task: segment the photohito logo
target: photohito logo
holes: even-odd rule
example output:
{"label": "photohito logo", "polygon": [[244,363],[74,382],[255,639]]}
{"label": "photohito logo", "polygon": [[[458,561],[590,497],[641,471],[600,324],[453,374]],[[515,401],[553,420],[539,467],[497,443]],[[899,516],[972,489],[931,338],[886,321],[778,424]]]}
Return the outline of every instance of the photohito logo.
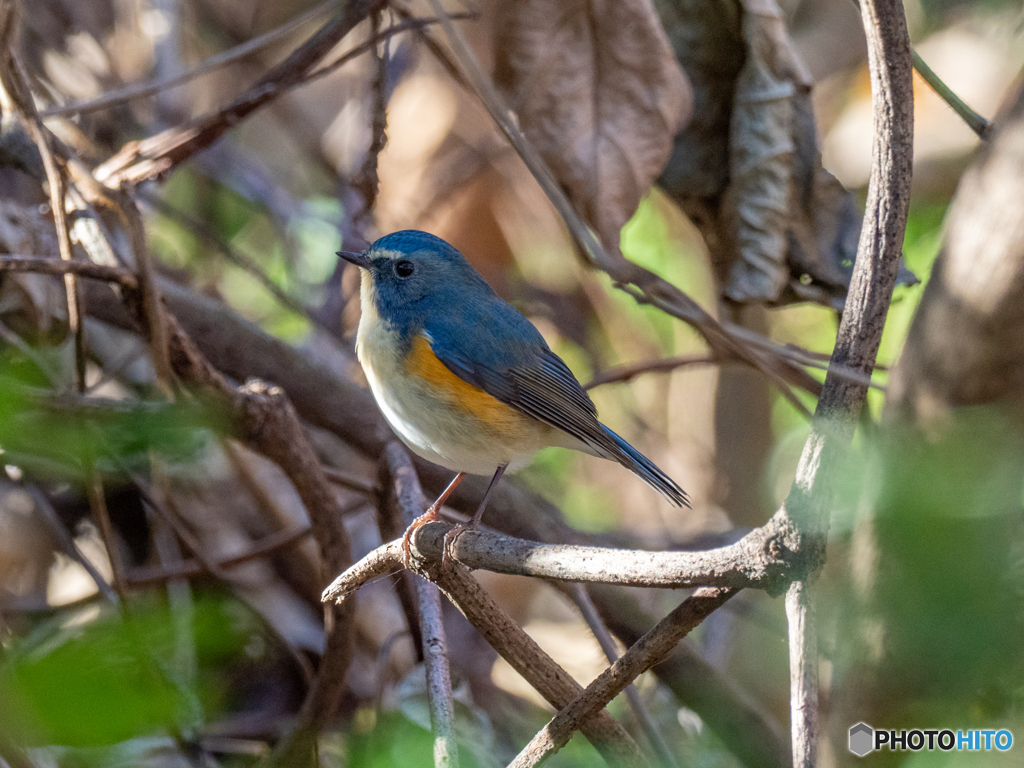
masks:
{"label": "photohito logo", "polygon": [[862,757],[873,751],[885,749],[892,751],[919,751],[923,749],[949,751],[1007,751],[1013,746],[1013,734],[1008,730],[980,730],[954,731],[947,729],[876,730],[861,721],[849,729],[849,751],[857,756]]}

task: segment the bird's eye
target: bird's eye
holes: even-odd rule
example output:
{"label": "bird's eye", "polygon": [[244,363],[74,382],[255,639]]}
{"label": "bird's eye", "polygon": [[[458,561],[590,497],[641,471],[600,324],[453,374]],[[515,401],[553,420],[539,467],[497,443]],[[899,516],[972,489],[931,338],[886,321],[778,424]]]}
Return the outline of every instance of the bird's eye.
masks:
{"label": "bird's eye", "polygon": [[395,270],[398,276],[405,277],[412,275],[415,270],[415,266],[413,262],[407,260],[403,260],[396,263]]}

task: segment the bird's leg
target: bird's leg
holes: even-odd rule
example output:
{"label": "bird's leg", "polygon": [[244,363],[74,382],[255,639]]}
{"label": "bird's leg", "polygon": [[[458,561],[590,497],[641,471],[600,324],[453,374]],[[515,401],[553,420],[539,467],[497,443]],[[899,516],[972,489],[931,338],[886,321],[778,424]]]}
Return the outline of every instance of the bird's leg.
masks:
{"label": "bird's leg", "polygon": [[467,474],[460,471],[453,479],[434,503],[429,507],[425,513],[414,519],[412,523],[408,526],[403,536],[403,547],[404,563],[409,568],[411,535],[420,527],[429,522],[441,520],[440,511],[441,507]]}
{"label": "bird's leg", "polygon": [[484,513],[490,495],[507,469],[507,464],[498,467],[489,484],[471,521],[468,525],[460,524],[456,525],[445,535],[444,540],[442,560],[442,567],[445,567],[449,559],[453,559],[451,552],[457,537],[467,529],[475,528],[480,522]]}

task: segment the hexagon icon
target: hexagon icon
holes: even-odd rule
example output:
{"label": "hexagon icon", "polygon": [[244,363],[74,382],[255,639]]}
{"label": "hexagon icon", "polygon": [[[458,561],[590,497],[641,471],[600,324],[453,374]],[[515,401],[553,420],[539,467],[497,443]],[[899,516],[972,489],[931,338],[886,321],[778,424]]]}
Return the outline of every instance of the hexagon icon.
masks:
{"label": "hexagon icon", "polygon": [[862,757],[873,751],[873,728],[862,722],[861,722],[849,728],[849,751],[858,756]]}

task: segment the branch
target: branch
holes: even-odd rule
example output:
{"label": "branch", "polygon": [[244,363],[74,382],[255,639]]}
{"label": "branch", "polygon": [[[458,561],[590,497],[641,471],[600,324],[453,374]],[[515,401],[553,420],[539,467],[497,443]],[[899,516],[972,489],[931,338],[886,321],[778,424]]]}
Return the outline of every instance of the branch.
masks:
{"label": "branch", "polygon": [[282,62],[272,69],[240,97],[223,109],[167,130],[140,142],[131,142],[96,169],[96,178],[109,187],[118,188],[124,183],[137,184],[165,173],[212,143],[246,117],[301,82],[340,40],[373,12],[383,7],[385,0],[349,0],[342,11],[331,19]]}
{"label": "branch", "polygon": [[[424,525],[412,537],[412,562],[425,578],[430,578],[458,608],[499,654],[546,699],[557,708],[563,707],[584,690],[524,632],[504,610],[500,608],[460,564],[449,561],[449,568],[439,567],[441,552],[430,558],[417,547]],[[398,539],[378,548],[336,579],[324,593],[323,601],[341,601],[371,579],[401,567],[403,560],[402,540]],[[611,765],[642,765],[638,748],[625,731],[603,710],[583,727],[582,731]]]}
{"label": "branch", "polygon": [[817,741],[819,733],[819,721],[817,703],[817,690],[818,686],[817,667],[818,661],[814,597],[808,580],[798,580],[793,583],[786,594],[785,605],[789,631],[789,650],[791,705],[791,735],[794,760],[794,768],[811,768],[817,764]]}
{"label": "branch", "polygon": [[[416,576],[415,581],[421,637],[431,723],[434,739],[433,751],[435,768],[459,768],[458,749],[454,727],[454,708],[447,643],[441,610],[440,594],[436,586],[423,578]],[[427,505],[413,466],[404,448],[394,441],[385,449],[383,460],[391,480],[389,484],[393,491],[385,502],[398,504],[403,522],[408,526],[420,515]]]}
{"label": "branch", "polygon": [[572,734],[641,674],[658,662],[675,647],[678,642],[736,593],[735,589],[704,588],[697,591],[671,612],[637,642],[629,648],[623,656],[591,683],[587,689],[561,710],[518,755],[508,768],[528,768],[541,764],[548,757],[567,743]]}
{"label": "branch", "polygon": [[123,268],[101,265],[86,261],[64,261],[54,258],[2,254],[0,258],[0,271],[21,272],[31,272],[59,276],[73,274],[100,281],[116,283],[131,290],[138,290],[138,282],[134,274]]}
{"label": "branch", "polygon": [[[434,582],[459,609],[495,650],[550,703],[557,708],[564,707],[583,692],[583,688],[542,649],[486,592],[465,568],[456,564],[449,568],[440,568],[431,572]],[[626,731],[604,710],[600,710],[581,727],[582,731],[609,764],[615,766],[643,766],[644,762],[636,745]]]}
{"label": "branch", "polygon": [[[630,684],[625,687],[625,694],[636,719],[658,757],[663,768],[679,768],[679,764],[659,728],[657,723],[645,705],[636,686]],[[571,585],[565,590],[581,613],[586,623],[597,640],[609,663],[615,663],[619,657],[612,635],[598,613],[593,601],[584,585],[577,583]]]}
{"label": "branch", "polygon": [[[524,540],[480,529],[463,530],[450,544],[448,551],[451,557],[468,568],[561,581],[611,584],[626,586],[661,588],[690,588],[700,586],[715,586],[735,588],[754,587],[777,590],[786,580],[788,565],[781,555],[787,548],[785,532],[775,519],[766,525],[753,531],[736,543],[716,549],[701,551],[651,551],[571,545],[553,545]],[[452,527],[443,521],[422,525],[412,536],[412,546],[426,558],[439,558],[444,547],[444,538]]]}
{"label": "branch", "polygon": [[915,50],[912,53],[913,67],[940,98],[942,98],[979,138],[987,139],[992,124],[965,103],[954,91],[947,86]]}
{"label": "branch", "polygon": [[[853,274],[832,357],[832,363],[869,375],[875,361],[896,278],[908,211],[912,170],[913,105],[911,50],[902,3],[898,0],[861,0],[861,12],[867,40],[874,112],[873,159],[864,221]],[[782,509],[792,520],[801,539],[799,568],[805,574],[791,585],[787,603],[791,650],[791,717],[794,767],[812,768],[817,762],[817,668],[813,595],[809,585],[824,562],[825,544],[837,481],[866,397],[867,386],[836,375],[829,366],[812,427],[797,469],[797,477]]]}
{"label": "branch", "polygon": [[[448,557],[469,569],[482,569],[498,573],[570,582],[580,582],[638,587],[679,589],[706,586],[741,588],[755,587],[777,592],[785,584],[790,565],[782,555],[791,544],[778,516],[766,525],[753,531],[737,543],[714,550],[687,552],[650,551],[571,545],[553,545],[524,540],[481,529],[464,529],[447,547]],[[325,592],[325,599],[340,599],[359,587],[363,572],[386,572],[385,562],[392,562],[394,542],[388,542],[365,557],[366,562],[339,576]],[[411,553],[428,561],[440,560],[445,551],[445,537],[454,527],[445,522],[431,522],[416,528],[410,540]]]}

